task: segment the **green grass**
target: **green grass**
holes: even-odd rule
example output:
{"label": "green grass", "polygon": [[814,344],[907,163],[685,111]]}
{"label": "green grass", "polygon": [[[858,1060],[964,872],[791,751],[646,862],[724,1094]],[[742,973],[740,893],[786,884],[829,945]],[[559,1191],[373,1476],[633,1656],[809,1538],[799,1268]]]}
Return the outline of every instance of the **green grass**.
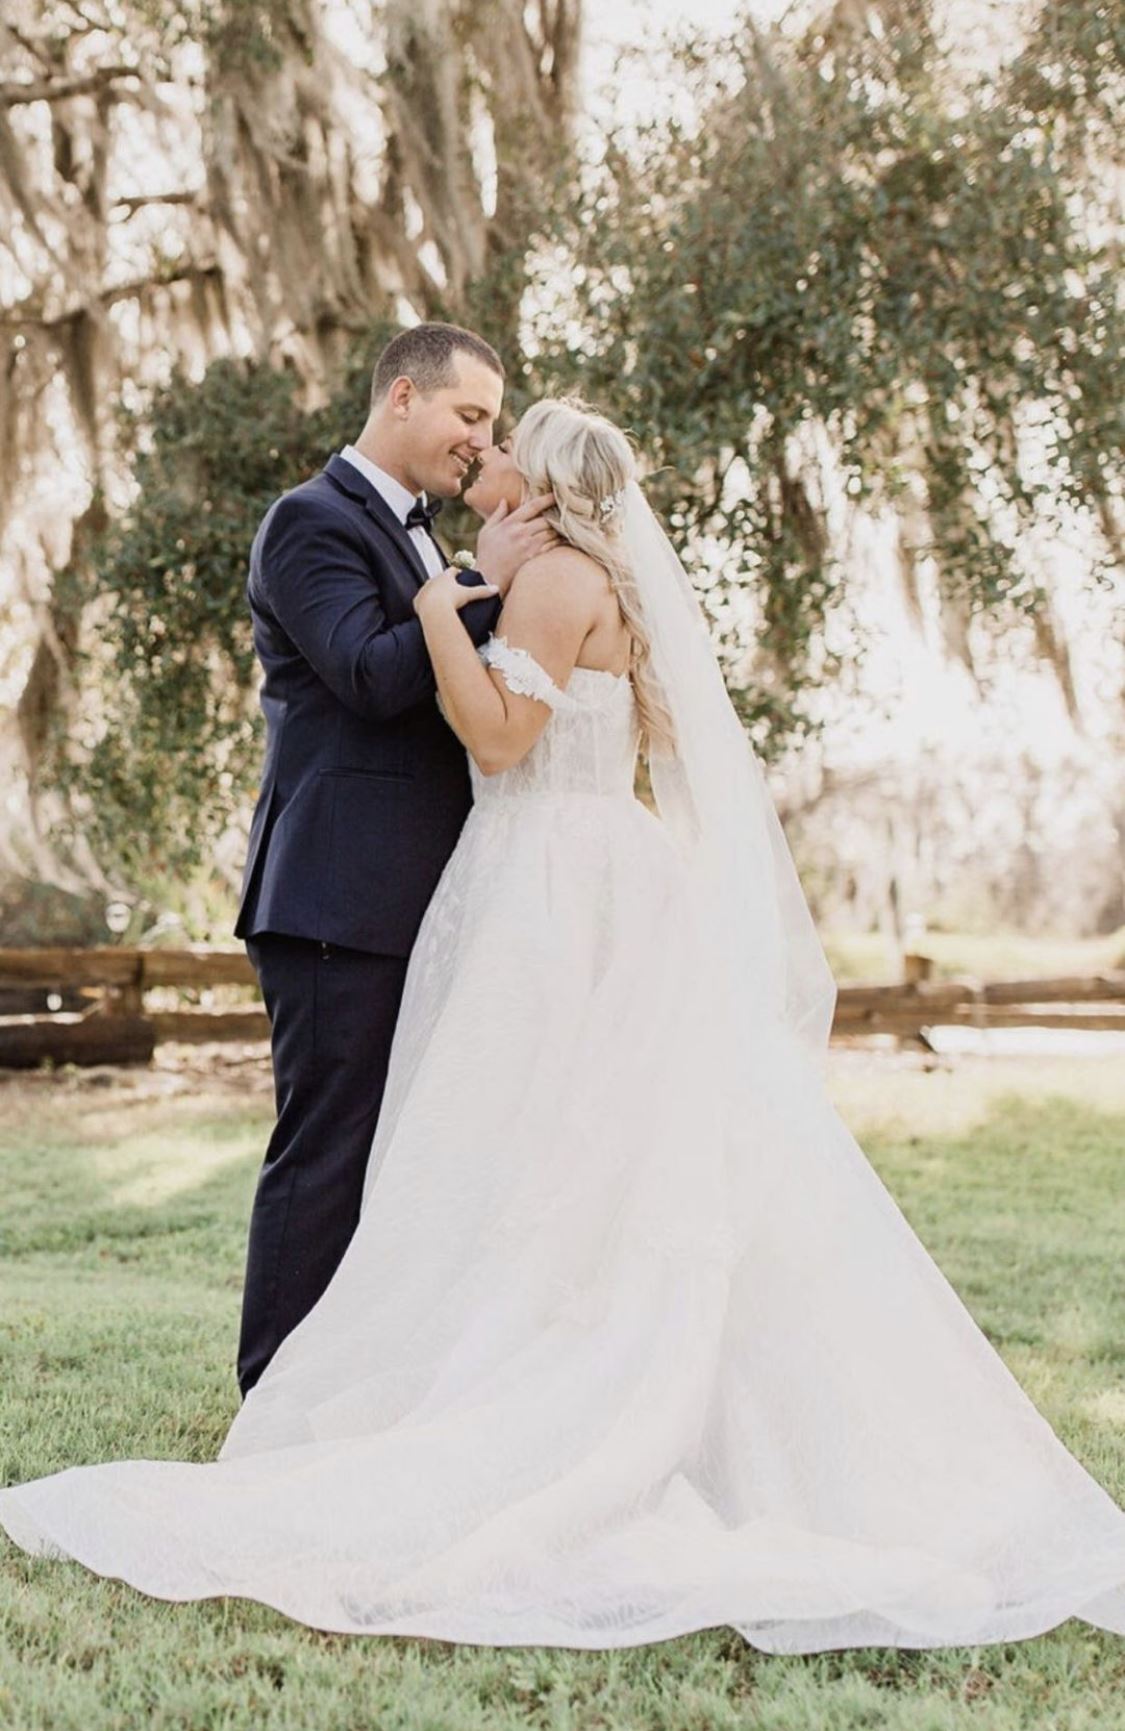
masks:
{"label": "green grass", "polygon": [[[245,1600],[166,1605],[66,1563],[30,1559],[0,1538],[0,1725],[26,1731],[369,1731],[609,1731],[869,1731],[1103,1731],[1125,1723],[1125,1642],[1073,1622],[1032,1642],[930,1653],[867,1650],[784,1659],[757,1653],[726,1629],[617,1653],[458,1647],[441,1642],[319,1635]],[[211,1459],[238,1404],[233,1373],[246,1219],[269,1115],[266,1075],[121,1074],[0,1083],[0,1479],[7,1483],[85,1461],[134,1456]],[[914,1060],[843,1052],[832,1057],[833,1095],[907,1214],[1023,1383],[1069,1445],[1118,1499],[1125,1500],[1125,1301],[1118,1272],[1125,1221],[1125,1075],[1098,1061],[968,1060],[927,1072]]]}
{"label": "green grass", "polygon": [[[1125,927],[1098,937],[1038,936],[995,928],[983,933],[926,931],[912,946],[935,961],[935,977],[973,976],[985,980],[1086,975],[1125,967]],[[894,941],[879,933],[827,933],[823,942],[839,983],[857,982],[888,983],[901,979],[900,961]]]}

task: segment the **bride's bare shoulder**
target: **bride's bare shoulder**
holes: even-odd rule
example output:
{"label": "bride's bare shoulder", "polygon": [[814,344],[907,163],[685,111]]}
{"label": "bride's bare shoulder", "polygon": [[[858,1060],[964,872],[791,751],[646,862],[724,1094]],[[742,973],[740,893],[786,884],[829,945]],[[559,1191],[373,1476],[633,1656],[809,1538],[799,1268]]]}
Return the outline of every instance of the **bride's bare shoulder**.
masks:
{"label": "bride's bare shoulder", "polygon": [[521,566],[511,587],[527,596],[553,594],[561,597],[564,593],[574,601],[595,603],[606,594],[608,586],[607,572],[597,561],[575,548],[563,545],[537,555]]}

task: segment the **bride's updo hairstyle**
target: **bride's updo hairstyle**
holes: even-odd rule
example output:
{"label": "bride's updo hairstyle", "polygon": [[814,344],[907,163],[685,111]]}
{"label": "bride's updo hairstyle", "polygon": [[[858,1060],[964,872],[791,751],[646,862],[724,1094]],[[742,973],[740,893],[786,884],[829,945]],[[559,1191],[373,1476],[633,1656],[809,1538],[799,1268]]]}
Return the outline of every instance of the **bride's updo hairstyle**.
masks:
{"label": "bride's updo hairstyle", "polygon": [[630,671],[645,752],[674,749],[673,724],[651,665],[651,656],[634,575],[621,538],[626,486],[637,477],[633,449],[624,433],[577,397],[541,399],[520,417],[512,456],[532,496],[552,492],[557,505],[543,514],[565,541],[605,568],[630,637]]}

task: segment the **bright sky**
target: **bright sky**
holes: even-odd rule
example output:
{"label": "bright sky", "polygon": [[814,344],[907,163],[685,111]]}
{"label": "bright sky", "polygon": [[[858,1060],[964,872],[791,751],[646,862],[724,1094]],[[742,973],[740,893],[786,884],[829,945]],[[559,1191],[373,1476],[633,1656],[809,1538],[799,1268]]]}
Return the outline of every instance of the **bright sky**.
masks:
{"label": "bright sky", "polygon": [[586,68],[592,113],[599,116],[604,112],[606,96],[611,96],[618,115],[637,116],[652,98],[652,83],[633,73],[631,88],[615,75],[615,63],[621,50],[649,46],[666,33],[692,23],[709,33],[728,31],[737,15],[749,11],[765,21],[786,9],[789,0],[755,0],[748,6],[745,0],[698,0],[692,5],[683,0],[620,0],[613,6],[598,5],[595,0],[586,9]]}
{"label": "bright sky", "polygon": [[619,0],[613,8],[592,6],[587,9],[587,37],[590,48],[596,52],[600,44],[620,45],[626,43],[638,45],[651,40],[668,28],[692,22],[708,31],[727,29],[738,14],[749,10],[758,18],[768,21],[787,9],[790,0],[755,0],[748,6],[741,0],[696,0],[693,5],[684,0]]}

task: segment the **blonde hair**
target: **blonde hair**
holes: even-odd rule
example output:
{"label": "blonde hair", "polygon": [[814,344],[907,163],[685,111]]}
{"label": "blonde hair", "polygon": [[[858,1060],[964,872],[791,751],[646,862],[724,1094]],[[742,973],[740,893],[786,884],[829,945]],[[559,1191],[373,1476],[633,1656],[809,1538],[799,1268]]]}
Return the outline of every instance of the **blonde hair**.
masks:
{"label": "blonde hair", "polygon": [[644,750],[674,750],[674,728],[665,698],[651,665],[651,650],[633,570],[621,540],[625,490],[637,473],[633,451],[624,433],[579,398],[542,398],[521,417],[515,437],[512,456],[532,495],[553,492],[556,504],[543,515],[563,540],[598,563],[606,572],[630,639],[629,665]]}

